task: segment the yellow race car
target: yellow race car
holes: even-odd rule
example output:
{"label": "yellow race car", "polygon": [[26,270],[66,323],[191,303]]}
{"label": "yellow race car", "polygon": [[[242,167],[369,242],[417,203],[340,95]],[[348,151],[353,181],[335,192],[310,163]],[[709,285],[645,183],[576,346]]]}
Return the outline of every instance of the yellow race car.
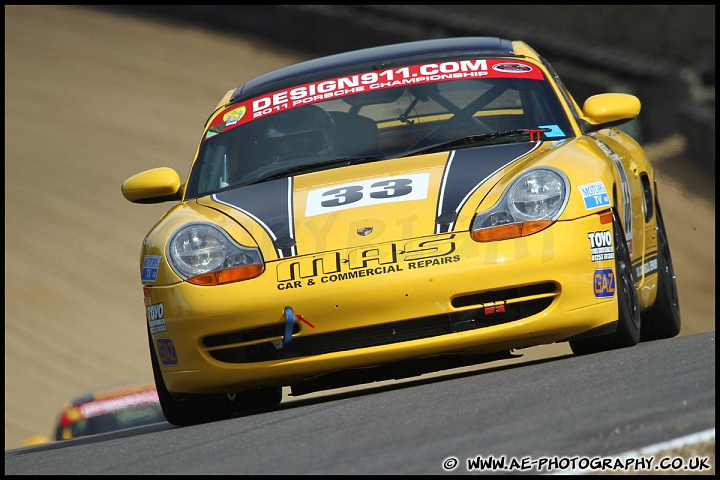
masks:
{"label": "yellow race car", "polygon": [[168,422],[179,426],[227,418],[239,412],[279,405],[283,386],[294,395],[348,385],[409,376],[509,357],[524,347],[567,341],[575,354],[586,354],[678,335],[681,325],[675,277],[659,204],[655,173],[640,144],[618,127],[638,117],[641,107],[638,97],[621,92],[592,95],[580,108],[549,64],[524,42],[488,37],[466,37],[419,41],[353,51],[303,62],[261,75],[226,93],[208,118],[186,180],[169,168],[154,168],[128,178],[121,187],[126,200],[137,203],[176,202],[144,238],[139,265],[144,294],[150,352],[160,402]]}

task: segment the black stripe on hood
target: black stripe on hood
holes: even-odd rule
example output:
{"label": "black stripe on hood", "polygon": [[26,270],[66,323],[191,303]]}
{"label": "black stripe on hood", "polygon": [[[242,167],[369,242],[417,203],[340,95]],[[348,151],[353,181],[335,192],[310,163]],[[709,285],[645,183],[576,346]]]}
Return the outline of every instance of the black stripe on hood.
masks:
{"label": "black stripe on hood", "polygon": [[452,231],[459,212],[472,194],[489,178],[501,169],[533,151],[539,146],[542,142],[518,143],[486,146],[479,148],[470,148],[451,152],[444,171],[438,200],[437,215],[435,233],[440,233]]}
{"label": "black stripe on hood", "polygon": [[212,195],[213,200],[243,212],[258,222],[272,239],[279,258],[296,255],[296,246],[292,206],[293,178],[289,177],[247,186]]}

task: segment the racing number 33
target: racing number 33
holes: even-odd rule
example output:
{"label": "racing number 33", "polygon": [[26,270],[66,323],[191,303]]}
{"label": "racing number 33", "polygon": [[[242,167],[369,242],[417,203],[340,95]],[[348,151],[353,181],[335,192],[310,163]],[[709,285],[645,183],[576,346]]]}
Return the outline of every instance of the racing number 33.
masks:
{"label": "racing number 33", "polygon": [[421,200],[427,197],[429,177],[429,173],[421,173],[356,182],[355,183],[314,190],[309,192],[305,216],[311,216],[329,213],[333,211],[391,202]]}

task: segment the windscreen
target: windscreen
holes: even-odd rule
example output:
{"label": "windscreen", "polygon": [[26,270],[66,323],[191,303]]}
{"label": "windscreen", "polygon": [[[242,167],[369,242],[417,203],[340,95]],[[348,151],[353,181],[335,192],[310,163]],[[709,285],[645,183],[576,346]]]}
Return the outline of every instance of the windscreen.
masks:
{"label": "windscreen", "polygon": [[542,131],[542,139],[560,139],[572,134],[568,119],[553,90],[540,69],[530,62],[501,59],[473,59],[419,64],[383,71],[340,77],[302,85],[256,98],[228,107],[215,117],[205,135],[188,184],[186,199],[273,178],[282,173],[302,172],[305,167],[340,166],[355,159],[387,160],[414,154],[422,149],[469,136],[523,129]]}

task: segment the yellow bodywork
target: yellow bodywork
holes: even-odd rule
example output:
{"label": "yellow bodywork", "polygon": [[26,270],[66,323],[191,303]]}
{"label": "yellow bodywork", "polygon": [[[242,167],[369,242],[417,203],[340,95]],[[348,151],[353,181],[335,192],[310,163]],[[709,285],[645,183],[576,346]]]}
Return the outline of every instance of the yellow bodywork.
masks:
{"label": "yellow bodywork", "polygon": [[[619,182],[610,166],[598,161],[599,150],[596,142],[580,138],[556,143],[546,142],[540,149],[500,171],[472,194],[451,232],[432,234],[436,194],[411,202],[401,202],[306,217],[302,216],[309,189],[318,185],[346,184],[354,179],[391,176],[395,173],[428,173],[430,192],[437,192],[448,152],[393,160],[397,172],[387,171],[387,162],[361,165],[351,168],[313,173],[297,178],[294,185],[295,236],[302,249],[297,256],[279,259],[270,237],[251,217],[207,197],[178,205],[166,215],[146,238],[143,254],[163,256],[146,307],[162,304],[166,330],[153,334],[153,338],[171,339],[176,366],[161,366],[168,391],[191,393],[237,391],[258,386],[291,385],[324,373],[446,353],[488,353],[556,342],[617,320],[617,298],[597,299],[593,292],[593,271],[603,268],[614,269],[614,260],[592,261],[588,233],[611,229],[601,221],[600,211],[586,211],[577,186],[601,179],[610,193]],[[284,308],[290,307],[304,319],[292,339],[483,308],[486,304],[453,307],[453,299],[463,296],[545,283],[554,284],[554,291],[544,294],[552,303],[540,313],[512,322],[423,339],[310,356],[248,363],[221,362],[211,356],[212,350],[272,342],[282,346],[282,334],[213,347],[204,344],[205,337],[285,325]],[[563,170],[571,180],[569,204],[557,222],[539,233],[517,239],[484,243],[473,241],[468,230],[474,214],[493,205],[517,173],[541,164]],[[259,247],[265,257],[265,273],[251,280],[212,287],[192,285],[178,278],[164,259],[165,242],[175,229],[191,221],[206,221],[221,226],[240,244]],[[639,277],[641,307],[654,301],[654,281]],[[646,230],[641,211],[634,214],[633,244],[642,246]],[[598,136],[623,158],[638,151],[625,153],[617,139],[625,134],[614,132]],[[363,226],[373,226],[372,233],[363,237],[355,232]],[[635,248],[632,256],[640,261],[647,251]],[[622,201],[617,208],[623,214]]]}
{"label": "yellow bodywork", "polygon": [[[249,213],[211,195],[178,203],[157,223],[144,240],[140,268],[146,256],[160,259],[154,281],[143,281],[149,331],[167,390],[172,393],[216,393],[241,391],[257,387],[294,385],[326,373],[448,354],[480,355],[563,341],[618,320],[618,295],[597,298],[596,270],[615,271],[615,259],[594,259],[589,235],[613,232],[606,214],[612,207],[622,220],[636,277],[640,310],[651,306],[657,293],[657,273],[645,275],[645,263],[656,256],[655,217],[647,215],[648,191],[642,192],[640,175],[654,192],[654,172],[638,143],[622,131],[609,127],[583,136],[580,124],[572,121],[568,139],[543,142],[539,147],[503,167],[473,189],[460,208],[449,232],[435,231],[444,170],[453,151],[391,159],[304,174],[292,178],[290,202],[297,254],[283,255],[265,226]],[[569,199],[560,217],[548,228],[527,236],[500,241],[476,242],[469,232],[475,215],[493,207],[518,175],[536,166],[559,170],[569,179]],[[222,285],[200,286],[183,281],[167,262],[167,241],[177,229],[191,222],[206,222],[220,227],[240,245],[259,248],[266,266],[257,278]],[[361,329],[461,314],[482,311],[488,324],[478,328],[357,348],[331,347],[324,353],[284,356],[282,351],[317,335],[362,335]],[[422,178],[428,193],[422,198],[319,212],[308,206],[317,190],[403,176]],[[618,93],[589,99],[582,109],[551,82],[569,118],[575,117],[589,126],[636,117],[641,106],[635,97]],[[122,191],[130,201],[183,195],[183,189],[174,172],[159,168],[127,180]],[[493,322],[493,309],[517,307],[520,302],[544,304],[539,310],[511,321]],[[587,208],[580,187],[602,182],[611,202],[602,208]],[[277,352],[276,358],[219,360],[223,351],[250,351],[255,347]],[[522,42],[512,42],[516,52],[545,71],[536,53]],[[209,121],[231,101],[232,89],[221,99]],[[501,302],[486,299],[517,291]],[[287,307],[298,317],[288,324]]]}

